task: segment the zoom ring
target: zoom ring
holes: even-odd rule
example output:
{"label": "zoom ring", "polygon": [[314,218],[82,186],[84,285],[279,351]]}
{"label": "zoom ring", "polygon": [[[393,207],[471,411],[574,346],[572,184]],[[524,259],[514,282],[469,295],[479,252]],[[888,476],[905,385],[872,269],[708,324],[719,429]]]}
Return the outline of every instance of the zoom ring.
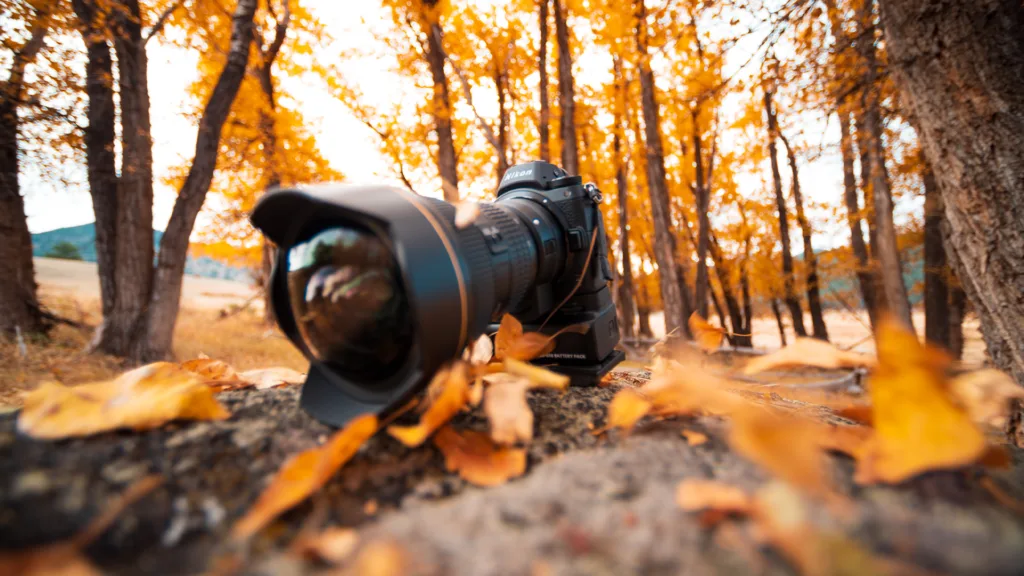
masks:
{"label": "zoom ring", "polygon": [[[507,250],[494,259],[498,294],[508,295],[500,308],[505,311],[513,310],[518,307],[535,281],[537,272],[537,249],[534,245],[534,239],[520,219],[500,204],[480,204],[481,213],[477,224],[486,223],[497,227]],[[507,287],[502,291],[502,281]]]}

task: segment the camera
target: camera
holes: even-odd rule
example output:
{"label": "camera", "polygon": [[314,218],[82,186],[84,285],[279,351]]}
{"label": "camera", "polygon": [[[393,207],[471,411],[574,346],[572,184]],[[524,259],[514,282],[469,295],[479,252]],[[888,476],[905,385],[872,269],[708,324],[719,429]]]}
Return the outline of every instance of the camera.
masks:
{"label": "camera", "polygon": [[311,362],[299,405],[318,420],[338,427],[364,413],[382,414],[399,408],[426,385],[432,375],[482,334],[494,334],[503,315],[510,312],[527,330],[552,334],[567,326],[583,325],[558,336],[553,352],[533,361],[570,376],[574,385],[593,384],[623,359],[615,310],[608,284],[611,274],[598,189],[552,164],[538,161],[513,166],[503,175],[495,201],[472,205],[470,222],[457,214],[467,207],[417,195],[398,187],[333,184],[273,190],[260,199],[251,216],[252,224],[278,247],[270,282],[270,302],[281,329]]}

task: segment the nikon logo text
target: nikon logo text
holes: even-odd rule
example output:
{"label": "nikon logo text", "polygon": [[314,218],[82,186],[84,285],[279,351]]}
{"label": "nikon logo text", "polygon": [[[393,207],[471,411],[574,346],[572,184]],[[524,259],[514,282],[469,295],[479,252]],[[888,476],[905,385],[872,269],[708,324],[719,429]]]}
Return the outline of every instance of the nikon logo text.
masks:
{"label": "nikon logo text", "polygon": [[503,181],[513,179],[528,177],[533,177],[533,169],[523,169],[521,170],[511,170],[507,171],[503,178]]}

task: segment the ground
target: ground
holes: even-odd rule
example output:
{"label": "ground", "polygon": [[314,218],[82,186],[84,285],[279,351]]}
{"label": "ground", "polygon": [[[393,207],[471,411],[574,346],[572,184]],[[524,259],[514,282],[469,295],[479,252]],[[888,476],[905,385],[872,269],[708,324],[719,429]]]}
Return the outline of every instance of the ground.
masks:
{"label": "ground", "polygon": [[[243,550],[227,538],[232,523],[250,507],[273,474],[289,456],[323,442],[331,431],[298,409],[298,387],[227,392],[217,396],[233,416],[220,422],[176,422],[151,431],[106,433],[87,438],[58,441],[36,441],[16,432],[16,412],[0,415],[0,549],[25,549],[73,536],[117,494],[146,474],[161,474],[164,484],[128,510],[86,551],[89,558],[107,572],[118,574],[184,574],[204,572],[225,557],[243,557],[242,572],[254,574],[304,574],[322,568],[287,552],[298,532],[330,525],[357,527],[361,542],[396,542],[412,574],[792,574],[796,568],[759,539],[748,521],[733,518],[712,527],[701,516],[679,510],[673,496],[683,479],[713,478],[754,491],[771,480],[764,471],[731,451],[725,440],[728,423],[715,417],[646,419],[628,435],[614,431],[595,435],[605,424],[608,403],[617,390],[644,382],[645,372],[619,372],[608,387],[531,391],[535,439],[529,444],[527,474],[500,487],[476,488],[444,469],[443,456],[429,443],[413,450],[380,433],[319,492],[262,532]],[[851,554],[853,541],[872,553],[910,563],[932,574],[1018,574],[1024,562],[1024,519],[1012,504],[1024,497],[1024,452],[1010,447],[1011,467],[1000,471],[973,469],[930,473],[892,487],[862,487],[852,484],[853,461],[833,455],[829,464],[839,492],[855,502],[853,513],[840,519],[819,507],[814,509],[815,534],[829,536],[839,559]],[[282,339],[245,313],[220,321],[212,310],[186,312],[176,338],[177,354],[190,357],[202,351],[245,368],[298,362]],[[78,357],[77,362],[58,358],[75,350],[78,334],[69,328],[64,349],[51,353],[52,344],[30,343],[29,356],[21,361],[23,379],[71,375],[81,382],[120,369],[113,360]],[[456,426],[485,430],[486,422],[479,408],[456,416]],[[692,446],[679,434],[683,428],[708,435],[707,443]],[[833,380],[842,374],[818,371],[799,375],[807,379]],[[982,486],[986,476],[1009,497],[1000,500]],[[719,354],[713,362],[728,364],[742,360]],[[47,297],[73,311],[73,302]]]}

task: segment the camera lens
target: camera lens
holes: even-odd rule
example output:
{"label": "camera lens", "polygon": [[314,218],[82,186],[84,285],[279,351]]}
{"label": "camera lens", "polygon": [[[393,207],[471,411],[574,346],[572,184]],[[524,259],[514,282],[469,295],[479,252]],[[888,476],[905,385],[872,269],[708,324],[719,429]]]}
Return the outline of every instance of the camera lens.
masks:
{"label": "camera lens", "polygon": [[287,279],[290,304],[297,328],[309,351],[319,360],[332,366],[354,380],[369,384],[391,375],[402,366],[413,343],[412,321],[409,303],[392,250],[378,235],[368,229],[352,225],[342,225],[318,231],[306,240],[293,245],[287,255]]}

